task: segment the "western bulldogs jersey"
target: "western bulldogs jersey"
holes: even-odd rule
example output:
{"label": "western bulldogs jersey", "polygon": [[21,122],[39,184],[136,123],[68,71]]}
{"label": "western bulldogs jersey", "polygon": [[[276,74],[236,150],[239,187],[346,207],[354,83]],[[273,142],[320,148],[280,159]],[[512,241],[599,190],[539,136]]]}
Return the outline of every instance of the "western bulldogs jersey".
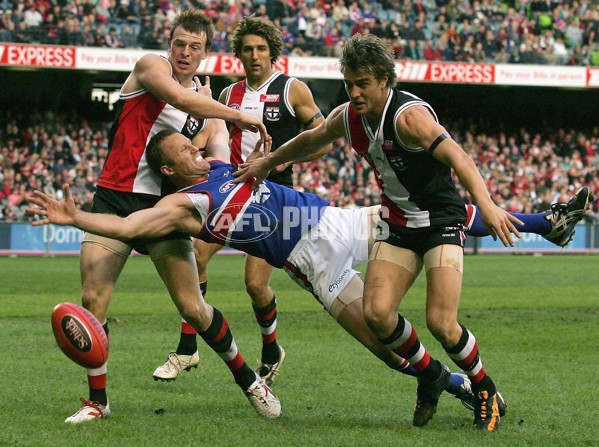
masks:
{"label": "western bulldogs jersey", "polygon": [[356,114],[350,102],[346,104],[344,112],[344,124],[349,143],[359,154],[365,158],[376,174],[378,184],[382,192],[382,204],[389,212],[382,208],[381,217],[390,224],[401,227],[418,228],[464,222],[466,217],[464,204],[452,180],[450,167],[436,159],[423,148],[411,148],[402,144],[396,132],[395,122],[400,114],[411,106],[420,105],[427,107],[438,122],[436,114],[430,105],[410,93],[394,89],[390,89],[379,127],[372,130],[365,117]]}
{"label": "western bulldogs jersey", "polygon": [[[268,133],[273,139],[272,150],[277,148],[299,133],[301,128],[294,111],[289,102],[289,94],[290,84],[296,78],[291,78],[277,71],[263,84],[255,90],[250,87],[245,79],[229,86],[226,95],[226,105],[247,114],[260,118],[264,124]],[[232,124],[231,133],[231,162],[235,164],[241,164],[252,151],[261,134],[242,129]],[[267,179],[292,187],[292,168],[288,167],[285,171],[278,173],[272,173]]]}
{"label": "western bulldogs jersey", "polygon": [[212,161],[208,180],[178,191],[187,194],[202,217],[203,228],[195,237],[210,243],[216,243],[229,246],[265,260],[274,267],[281,268],[303,234],[315,227],[320,221],[323,212],[328,206],[328,202],[314,194],[305,194],[266,180],[255,191],[252,187],[252,182],[234,183],[233,166],[219,161]]}
{"label": "western bulldogs jersey", "polygon": [[[121,93],[116,108],[116,118],[110,132],[109,151],[103,170],[98,182],[98,186],[113,190],[161,196],[168,191],[162,189],[162,181],[148,166],[145,156],[145,149],[150,139],[161,130],[169,128],[180,132],[191,139],[205,127],[207,120],[195,118],[158,99],[146,89],[126,94]],[[197,91],[195,83],[193,89]]]}

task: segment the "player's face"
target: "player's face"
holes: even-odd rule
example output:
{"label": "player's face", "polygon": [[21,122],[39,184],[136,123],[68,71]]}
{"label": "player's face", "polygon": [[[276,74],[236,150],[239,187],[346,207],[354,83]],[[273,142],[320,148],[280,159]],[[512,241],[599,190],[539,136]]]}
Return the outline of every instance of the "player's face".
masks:
{"label": "player's face", "polygon": [[192,77],[198,69],[201,61],[207,57],[208,53],[206,46],[207,37],[205,33],[198,34],[187,31],[181,27],[177,27],[174,32],[169,41],[169,59],[172,65],[175,76],[179,79],[182,77]]}
{"label": "player's face", "polygon": [[162,146],[162,150],[167,161],[166,166],[172,173],[178,177],[188,179],[200,177],[206,175],[210,170],[210,165],[202,156],[198,148],[192,144],[188,138],[178,132],[164,139]]}
{"label": "player's face", "polygon": [[243,37],[240,55],[240,59],[245,70],[248,81],[253,84],[261,84],[269,78],[273,71],[271,60],[270,48],[267,41],[262,37],[250,34]]}
{"label": "player's face", "polygon": [[345,89],[357,115],[375,115],[382,114],[383,109],[387,98],[388,90],[386,86],[387,79],[378,80],[371,74],[346,69],[344,73],[344,83]]}

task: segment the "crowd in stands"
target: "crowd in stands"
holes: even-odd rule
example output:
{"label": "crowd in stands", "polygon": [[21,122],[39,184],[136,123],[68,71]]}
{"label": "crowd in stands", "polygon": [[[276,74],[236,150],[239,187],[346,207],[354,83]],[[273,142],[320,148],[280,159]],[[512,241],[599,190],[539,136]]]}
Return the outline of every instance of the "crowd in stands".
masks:
{"label": "crowd in stands", "polygon": [[[479,62],[599,65],[599,8],[597,0],[367,0],[142,0],[0,0],[0,41],[9,42],[157,49],[165,49],[170,21],[182,9],[191,6],[202,8],[214,18],[216,34],[212,47],[214,52],[230,52],[230,32],[241,17],[253,14],[268,16],[282,29],[286,55],[337,56],[345,39],[355,33],[374,33],[389,41],[399,59],[414,59]],[[512,211],[533,212],[545,210],[554,201],[567,201],[580,186],[588,184],[599,198],[599,127],[579,129],[569,127],[530,131],[523,128],[510,131],[483,128],[476,122],[445,123],[452,135],[475,158],[496,203]],[[84,121],[74,113],[0,111],[0,221],[27,220],[25,196],[31,189],[40,189],[52,196],[61,197],[64,182],[70,182],[78,206],[89,209],[97,180],[107,154],[109,124]],[[339,206],[363,206],[380,203],[380,192],[371,169],[340,139],[328,156],[295,169],[296,184],[299,189],[317,193]],[[593,212],[599,221],[599,207],[595,202]]]}
{"label": "crowd in stands", "polygon": [[[476,161],[494,199],[498,205],[515,212],[535,212],[547,210],[552,202],[567,201],[582,185],[588,185],[599,198],[599,125],[589,129],[549,128],[542,132],[532,133],[522,128],[511,132],[488,131],[475,122],[445,123],[452,135]],[[28,112],[18,113],[0,110],[0,122],[5,123],[0,130],[0,221],[30,220],[26,212],[26,194],[33,189],[38,189],[53,197],[62,197],[62,185],[66,182],[70,183],[77,205],[89,210],[97,181],[107,154],[109,125],[105,123],[93,123],[80,119],[76,113]],[[333,151],[321,159],[295,167],[295,183],[298,189],[315,193],[327,199],[334,205],[348,207],[366,206],[380,203],[380,192],[372,171],[341,138],[334,146]],[[588,217],[599,221],[599,200]]]}
{"label": "crowd in stands", "polygon": [[216,33],[212,50],[216,52],[231,52],[229,35],[241,17],[253,14],[267,16],[279,26],[283,33],[285,44],[284,54],[307,56],[338,56],[345,39],[356,33],[373,33],[388,41],[398,59],[565,65],[599,65],[599,4],[594,0],[275,0],[0,0],[0,42],[9,42],[123,48],[166,49],[170,21],[180,10],[193,6],[203,9],[214,19]]}

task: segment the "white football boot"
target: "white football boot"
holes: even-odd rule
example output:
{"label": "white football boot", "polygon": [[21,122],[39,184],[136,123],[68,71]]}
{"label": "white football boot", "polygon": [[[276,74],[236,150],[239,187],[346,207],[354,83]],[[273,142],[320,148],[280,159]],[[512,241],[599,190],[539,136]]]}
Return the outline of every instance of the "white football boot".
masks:
{"label": "white football boot", "polygon": [[189,371],[193,368],[197,368],[199,363],[199,354],[197,350],[193,355],[180,355],[170,351],[167,361],[156,369],[153,374],[154,380],[169,381],[174,381],[183,370]]}
{"label": "white football boot", "polygon": [[82,406],[76,413],[66,419],[65,423],[77,424],[78,423],[104,418],[108,418],[111,414],[109,403],[105,406],[98,403],[89,401],[81,397]]}
{"label": "white football boot", "polygon": [[268,418],[278,418],[281,414],[281,405],[279,400],[269,387],[265,383],[263,379],[258,379],[244,392],[254,408],[259,415]]}

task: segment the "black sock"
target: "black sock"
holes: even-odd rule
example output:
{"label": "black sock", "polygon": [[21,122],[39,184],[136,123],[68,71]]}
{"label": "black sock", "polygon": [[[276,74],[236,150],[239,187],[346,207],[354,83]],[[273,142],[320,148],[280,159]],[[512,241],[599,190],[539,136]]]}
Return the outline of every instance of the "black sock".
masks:
{"label": "black sock", "polygon": [[179,343],[176,350],[176,354],[182,355],[186,355],[190,356],[194,354],[198,350],[196,334],[188,334],[181,332],[180,336]]}
{"label": "black sock", "polygon": [[[263,341],[261,355],[261,362],[267,364],[273,364],[279,361],[280,355],[280,349],[276,340],[276,328],[275,332],[269,336],[262,335]],[[257,321],[261,328],[266,328],[274,324],[277,319],[277,310],[276,312],[277,303],[276,296],[273,295],[271,302],[267,306],[260,308],[253,306],[253,310]],[[274,336],[272,342],[267,340]]]}
{"label": "black sock", "polygon": [[[209,327],[203,332],[199,334],[203,339],[219,356],[231,349],[234,342],[234,338],[222,313],[217,309],[213,307],[213,318]],[[238,351],[238,360],[241,364],[240,368],[234,361],[225,362],[231,371],[235,381],[243,391],[247,390],[253,383],[256,379],[256,374],[247,364]],[[226,330],[223,330],[226,326]]]}
{"label": "black sock", "polygon": [[431,383],[435,381],[440,377],[442,368],[440,361],[433,359],[432,358],[429,364],[422,373],[420,377],[424,382]]}
{"label": "black sock", "polygon": [[475,394],[477,394],[481,391],[484,390],[488,391],[490,395],[492,395],[496,393],[496,387],[494,381],[488,376],[490,375],[485,375],[482,380],[478,383],[476,384],[472,383],[472,389]]}
{"label": "black sock", "polygon": [[[106,406],[108,401],[107,398],[107,393],[105,388],[99,389],[93,389],[89,388],[89,401],[93,402],[97,402],[102,405]],[[109,332],[108,321],[106,321],[102,326],[108,338]]]}
{"label": "black sock", "polygon": [[94,389],[90,389],[89,392],[89,400],[92,402],[97,402],[102,405],[106,406],[108,401],[107,396],[106,389],[100,389],[96,390]]}

